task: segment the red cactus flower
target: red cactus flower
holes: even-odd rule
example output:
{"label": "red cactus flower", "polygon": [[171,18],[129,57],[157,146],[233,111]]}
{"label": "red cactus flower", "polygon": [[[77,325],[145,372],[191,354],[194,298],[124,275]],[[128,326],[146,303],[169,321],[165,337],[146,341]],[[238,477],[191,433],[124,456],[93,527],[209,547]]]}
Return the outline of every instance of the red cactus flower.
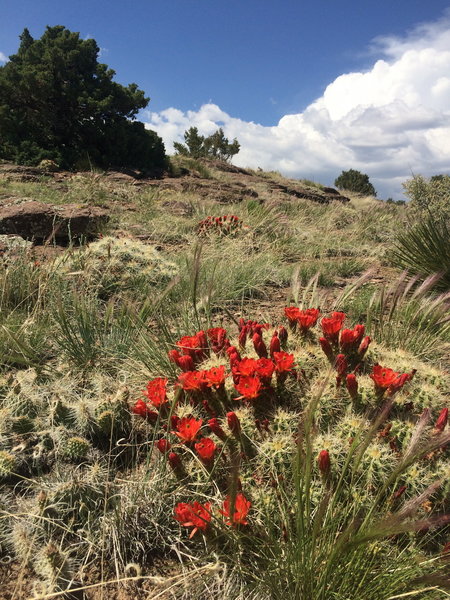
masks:
{"label": "red cactus flower", "polygon": [[256,372],[261,378],[265,379],[270,380],[272,376],[275,369],[275,365],[270,359],[266,358],[261,358],[256,361]]}
{"label": "red cactus flower", "polygon": [[239,383],[235,384],[235,389],[241,394],[240,398],[244,398],[248,400],[256,399],[259,395],[263,387],[260,379],[258,377],[240,376]]}
{"label": "red cactus flower", "polygon": [[206,335],[204,331],[200,331],[193,336],[185,336],[180,339],[176,344],[182,351],[183,355],[190,355],[195,363],[199,362],[205,358],[207,354],[208,348],[207,340]]}
{"label": "red cactus flower", "polygon": [[225,329],[221,327],[217,327],[215,328],[211,328],[206,331],[207,335],[210,341],[212,349],[216,354],[222,353],[229,343],[226,337],[227,333]]}
{"label": "red cactus flower", "polygon": [[329,473],[331,466],[330,458],[329,453],[327,450],[321,450],[318,456],[318,465],[319,469],[322,474],[326,475]]}
{"label": "red cactus flower", "polygon": [[178,380],[181,385],[183,390],[188,391],[193,391],[197,392],[201,391],[206,387],[205,371],[189,371],[188,372],[184,372],[178,376]]}
{"label": "red cactus flower", "polygon": [[190,371],[194,371],[195,369],[195,364],[193,359],[192,356],[188,355],[183,355],[181,356],[180,356],[176,363],[179,368],[180,368],[185,372]]}
{"label": "red cactus flower", "polygon": [[168,403],[168,400],[166,388],[168,380],[165,378],[160,377],[155,379],[148,382],[146,390],[143,392],[145,396],[147,396],[151,404],[157,408],[164,404]]}
{"label": "red cactus flower", "polygon": [[316,324],[320,313],[320,310],[316,308],[310,308],[308,309],[299,311],[297,317],[297,321],[303,333],[305,333],[312,327]]}
{"label": "red cactus flower", "polygon": [[231,506],[231,500],[228,495],[223,504],[223,509],[219,512],[226,517],[225,521],[227,525],[248,525],[247,516],[251,507],[251,502],[245,498],[245,496],[241,493],[236,494],[234,510],[232,517],[230,514]]}
{"label": "red cactus flower", "polygon": [[252,358],[244,358],[236,364],[236,371],[239,375],[244,376],[252,376],[256,373],[257,369],[257,360]]}
{"label": "red cactus flower", "polygon": [[233,411],[231,411],[227,413],[227,420],[228,426],[232,433],[236,435],[239,435],[241,430],[239,418],[237,416]]}
{"label": "red cactus flower", "polygon": [[180,357],[181,356],[178,350],[174,349],[168,352],[168,355],[170,362],[177,364]]}
{"label": "red cactus flower", "polygon": [[292,306],[288,307],[285,307],[284,310],[285,315],[288,320],[289,324],[294,329],[297,323],[297,319],[300,313],[300,309],[297,307]]}
{"label": "red cactus flower", "polygon": [[364,335],[365,329],[364,325],[358,324],[352,329],[342,329],[340,336],[340,345],[342,349],[353,349],[359,345]]}
{"label": "red cactus flower", "polygon": [[355,373],[351,373],[346,376],[346,387],[352,399],[357,399],[358,395],[358,384]]}
{"label": "red cactus flower", "polygon": [[194,445],[195,449],[202,460],[206,462],[210,462],[214,457],[217,447],[213,440],[209,438],[202,438]]}
{"label": "red cactus flower", "polygon": [[172,432],[180,439],[185,442],[191,442],[195,440],[202,425],[202,419],[197,420],[192,417],[186,417],[179,419],[176,428],[177,430]]}
{"label": "red cactus flower", "polygon": [[170,442],[166,439],[164,438],[160,438],[155,444],[159,451],[163,454],[164,454],[170,450],[171,446]]}
{"label": "red cactus flower", "polygon": [[174,509],[174,517],[183,527],[194,527],[189,537],[192,538],[198,530],[206,531],[212,517],[210,510],[211,506],[210,502],[203,505],[195,501],[191,504],[185,503],[178,503]]}
{"label": "red cactus flower", "polygon": [[281,343],[276,330],[273,334],[270,344],[269,351],[270,357],[273,358],[274,352],[280,352],[281,350]]}
{"label": "red cactus flower", "polygon": [[337,343],[339,334],[346,316],[343,312],[333,312],[331,318],[322,318],[321,325],[324,336],[326,339],[333,343]]}
{"label": "red cactus flower", "polygon": [[249,331],[248,325],[244,325],[241,329],[239,333],[238,340],[238,344],[241,349],[244,349],[246,345],[247,338]]}
{"label": "red cactus flower", "polygon": [[140,416],[145,419],[147,415],[149,410],[147,403],[144,400],[140,399],[136,401],[136,402],[132,408],[132,413]]}
{"label": "red cactus flower", "polygon": [[219,420],[216,418],[212,418],[208,420],[208,425],[211,430],[217,437],[223,441],[225,441],[227,437],[225,433],[225,432],[220,425]]}
{"label": "red cactus flower", "polygon": [[226,376],[225,371],[225,367],[226,366],[222,365],[218,367],[214,367],[204,372],[204,378],[206,383],[208,387],[213,387],[217,389],[218,388],[224,385]]}
{"label": "red cactus flower", "polygon": [[295,361],[295,358],[293,354],[289,354],[283,351],[281,352],[275,352],[273,357],[275,365],[276,372],[280,374],[289,372],[293,370]]}
{"label": "red cactus flower", "polygon": [[374,365],[372,373],[370,375],[375,384],[376,389],[379,393],[383,392],[389,388],[392,393],[398,391],[405,383],[411,379],[414,373],[407,373],[401,374],[389,368],[383,367],[378,364]]}
{"label": "red cactus flower", "polygon": [[441,411],[439,416],[436,422],[434,427],[435,431],[440,432],[442,432],[445,428],[447,424],[448,420],[448,416],[449,410],[448,408],[443,408]]}

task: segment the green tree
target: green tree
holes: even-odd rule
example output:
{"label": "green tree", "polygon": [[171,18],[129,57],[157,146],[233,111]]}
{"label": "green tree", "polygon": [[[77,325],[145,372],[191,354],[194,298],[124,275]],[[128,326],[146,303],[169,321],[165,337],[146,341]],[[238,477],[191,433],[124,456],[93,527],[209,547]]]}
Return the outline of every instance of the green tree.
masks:
{"label": "green tree", "polygon": [[376,192],[374,186],[370,183],[368,175],[353,169],[342,171],[339,177],[335,179],[334,185],[339,189],[352,191],[366,195],[376,196]]}
{"label": "green tree", "polygon": [[115,72],[97,61],[99,49],[94,39],[81,40],[78,33],[72,32],[62,26],[48,27],[40,39],[34,40],[26,28],[21,36],[19,49],[0,70],[0,157],[24,164],[36,164],[44,158],[54,159],[61,167],[72,168],[81,162],[105,168],[112,167],[136,168],[149,173],[164,169],[166,164],[164,145],[155,132],[146,130],[143,124],[134,120],[138,111],[147,106],[149,100],[135,83],[123,86],[113,81]]}
{"label": "green tree", "polygon": [[206,137],[199,135],[197,127],[190,127],[184,134],[185,145],[175,141],[174,146],[177,153],[186,156],[197,158],[205,157],[228,161],[240,151],[240,144],[236,138],[230,143],[225,136],[222,128],[220,128],[210,136]]}

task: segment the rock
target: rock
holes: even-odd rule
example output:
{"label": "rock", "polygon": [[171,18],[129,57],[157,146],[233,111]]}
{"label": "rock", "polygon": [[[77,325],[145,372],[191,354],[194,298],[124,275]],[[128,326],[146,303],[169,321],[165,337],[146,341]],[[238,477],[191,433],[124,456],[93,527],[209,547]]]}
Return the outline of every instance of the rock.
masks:
{"label": "rock", "polygon": [[66,241],[83,236],[90,237],[100,231],[102,227],[109,219],[108,212],[103,208],[72,204],[55,207],[47,204],[35,201],[29,201],[18,204],[0,207],[0,234],[11,234],[18,235],[23,238],[41,241],[50,241],[54,239],[62,241]]}

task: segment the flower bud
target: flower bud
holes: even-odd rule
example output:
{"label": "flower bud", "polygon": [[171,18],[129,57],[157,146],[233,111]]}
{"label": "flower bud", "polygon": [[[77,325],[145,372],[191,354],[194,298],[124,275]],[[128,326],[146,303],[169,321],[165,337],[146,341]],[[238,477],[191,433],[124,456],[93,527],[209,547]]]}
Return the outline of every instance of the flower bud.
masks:
{"label": "flower bud", "polygon": [[232,411],[231,411],[227,413],[227,422],[229,427],[231,431],[234,435],[239,435],[241,430],[240,423],[240,422],[236,414]]}
{"label": "flower bud", "polygon": [[320,471],[323,475],[327,475],[330,471],[331,466],[329,453],[327,450],[323,450],[319,453],[318,458],[318,466]]}
{"label": "flower bud", "polygon": [[357,399],[358,395],[358,383],[356,377],[354,373],[353,373],[346,375],[346,386],[349,393],[352,399]]}
{"label": "flower bud", "polygon": [[442,432],[445,428],[447,424],[448,420],[448,408],[444,408],[440,413],[440,414],[435,424],[434,428],[436,432]]}

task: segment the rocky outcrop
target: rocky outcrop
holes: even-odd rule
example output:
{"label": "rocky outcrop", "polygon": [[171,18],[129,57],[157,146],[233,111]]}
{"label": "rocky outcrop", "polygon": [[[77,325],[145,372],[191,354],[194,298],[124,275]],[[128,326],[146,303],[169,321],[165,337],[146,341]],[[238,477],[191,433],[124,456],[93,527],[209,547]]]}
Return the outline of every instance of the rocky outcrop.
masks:
{"label": "rocky outcrop", "polygon": [[55,206],[35,201],[27,201],[20,203],[7,205],[0,208],[0,234],[14,234],[26,239],[38,241],[46,241],[57,240],[63,242],[82,237],[91,237],[100,231],[109,219],[108,211],[102,208],[84,205],[68,204],[61,206]]}

